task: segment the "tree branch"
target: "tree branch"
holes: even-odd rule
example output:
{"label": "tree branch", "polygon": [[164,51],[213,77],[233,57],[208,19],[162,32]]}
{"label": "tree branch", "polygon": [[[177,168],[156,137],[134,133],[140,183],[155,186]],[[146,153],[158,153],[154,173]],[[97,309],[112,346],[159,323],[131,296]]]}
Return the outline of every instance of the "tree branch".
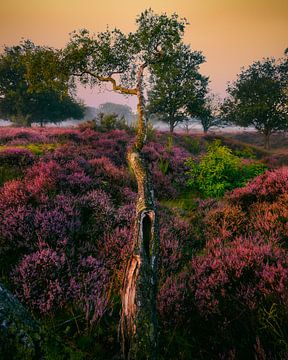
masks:
{"label": "tree branch", "polygon": [[121,86],[117,84],[115,79],[111,76],[103,77],[105,76],[99,76],[88,70],[86,70],[80,73],[72,73],[73,77],[74,76],[80,77],[86,74],[97,79],[101,82],[109,82],[112,84],[113,90],[114,91],[118,91],[124,94],[137,95],[137,89],[135,88],[126,88]]}
{"label": "tree branch", "polygon": [[116,80],[110,76],[111,77],[108,77],[96,76],[97,79],[102,82],[108,82],[112,83],[113,90],[115,91],[119,91],[124,94],[137,95],[137,89],[135,88],[130,89],[128,88],[123,87],[119,85],[117,85]]}

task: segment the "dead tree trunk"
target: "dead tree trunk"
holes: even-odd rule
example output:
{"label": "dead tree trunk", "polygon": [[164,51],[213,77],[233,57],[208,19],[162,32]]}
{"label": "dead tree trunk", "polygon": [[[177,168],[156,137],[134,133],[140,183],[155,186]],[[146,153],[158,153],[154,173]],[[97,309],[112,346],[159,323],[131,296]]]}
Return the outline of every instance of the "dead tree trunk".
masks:
{"label": "dead tree trunk", "polygon": [[121,333],[123,355],[125,359],[157,359],[157,328],[156,305],[157,263],[158,256],[159,240],[157,219],[152,185],[148,169],[142,154],[142,149],[145,143],[146,139],[147,126],[144,114],[144,99],[142,87],[144,64],[139,69],[137,86],[138,106],[138,115],[137,134],[135,142],[133,146],[128,152],[128,161],[136,177],[138,188],[138,197],[136,207],[136,214],[133,245],[132,253],[127,265],[125,273],[121,297],[122,297],[122,310],[120,327]]}

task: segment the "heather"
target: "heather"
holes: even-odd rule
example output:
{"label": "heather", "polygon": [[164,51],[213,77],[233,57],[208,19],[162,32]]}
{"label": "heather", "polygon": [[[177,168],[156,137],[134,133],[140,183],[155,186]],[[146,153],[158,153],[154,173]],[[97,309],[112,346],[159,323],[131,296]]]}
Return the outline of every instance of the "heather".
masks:
{"label": "heather", "polygon": [[[269,164],[248,147],[230,146],[226,138],[222,144],[215,143],[213,138],[178,134],[173,135],[152,131],[144,151],[153,180],[159,216],[160,238],[158,309],[161,358],[176,359],[284,359],[288,352],[288,265],[287,258],[288,222],[288,168],[265,169]],[[83,126],[79,129],[0,129],[0,169],[7,169],[0,190],[0,269],[1,279],[44,327],[47,332],[54,333],[70,348],[70,358],[91,359],[112,359],[120,352],[117,337],[120,306],[120,294],[126,262],[131,251],[137,189],[135,179],[127,164],[126,153],[134,136],[131,131],[115,129],[102,131]],[[192,182],[190,161],[197,168],[201,167],[202,183]],[[215,179],[211,174],[211,160],[221,170]],[[214,186],[216,178],[226,185]],[[222,156],[214,157],[220,147]]]}

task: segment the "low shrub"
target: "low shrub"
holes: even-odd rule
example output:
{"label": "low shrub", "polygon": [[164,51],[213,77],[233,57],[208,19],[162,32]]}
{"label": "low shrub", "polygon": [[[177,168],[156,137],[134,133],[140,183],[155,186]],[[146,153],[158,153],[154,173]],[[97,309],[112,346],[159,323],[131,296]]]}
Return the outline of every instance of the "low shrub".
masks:
{"label": "low shrub", "polygon": [[191,158],[186,161],[186,164],[189,169],[187,173],[189,177],[188,185],[198,191],[202,197],[213,197],[218,198],[223,196],[225,192],[244,185],[250,179],[264,172],[265,166],[260,163],[252,162],[243,162],[240,158],[233,154],[229,148],[225,146],[221,146],[219,141],[216,141],[208,146],[207,154],[202,157],[199,163],[197,163]]}

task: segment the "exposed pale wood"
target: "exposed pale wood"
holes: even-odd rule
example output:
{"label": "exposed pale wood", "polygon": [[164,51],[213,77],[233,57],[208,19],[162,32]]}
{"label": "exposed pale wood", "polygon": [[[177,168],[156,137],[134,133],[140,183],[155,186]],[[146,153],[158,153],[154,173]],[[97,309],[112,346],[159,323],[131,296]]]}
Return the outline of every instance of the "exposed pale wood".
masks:
{"label": "exposed pale wood", "polygon": [[134,231],[133,250],[125,271],[124,282],[122,292],[122,305],[121,324],[122,349],[124,358],[129,360],[136,359],[157,359],[157,320],[156,311],[157,269],[159,242],[158,226],[154,196],[151,180],[147,166],[141,150],[146,142],[147,128],[146,120],[144,114],[144,99],[142,86],[143,74],[146,65],[144,63],[140,68],[138,74],[137,88],[138,106],[138,114],[137,133],[135,142],[131,149],[128,151],[127,158],[136,178],[138,187],[138,196],[136,206],[135,226]]}

